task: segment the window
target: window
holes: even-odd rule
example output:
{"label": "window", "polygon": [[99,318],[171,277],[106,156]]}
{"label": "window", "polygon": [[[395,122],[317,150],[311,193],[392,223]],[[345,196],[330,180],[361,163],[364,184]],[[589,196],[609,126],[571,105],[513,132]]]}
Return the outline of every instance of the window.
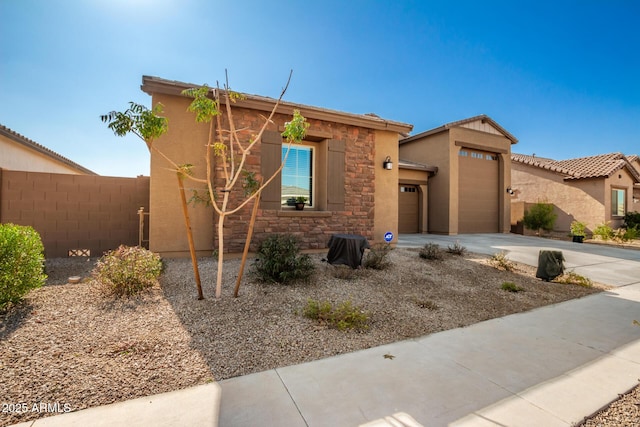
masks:
{"label": "window", "polygon": [[490,160],[493,161],[497,160],[497,155],[490,154],[486,154],[485,156],[486,160]]}
{"label": "window", "polygon": [[[314,167],[314,148],[307,146],[291,146],[284,166],[282,170],[281,193],[281,206],[295,206],[296,198],[301,197],[306,198],[306,202],[309,207],[313,207],[314,201],[313,181]],[[284,160],[288,148],[284,144],[282,147],[282,160]]]}
{"label": "window", "polygon": [[626,201],[626,189],[612,189],[611,196],[611,212],[612,216],[624,216],[626,211],[625,201]]}
{"label": "window", "polygon": [[460,150],[459,152],[459,156],[466,157],[468,156],[468,152],[465,150]]}

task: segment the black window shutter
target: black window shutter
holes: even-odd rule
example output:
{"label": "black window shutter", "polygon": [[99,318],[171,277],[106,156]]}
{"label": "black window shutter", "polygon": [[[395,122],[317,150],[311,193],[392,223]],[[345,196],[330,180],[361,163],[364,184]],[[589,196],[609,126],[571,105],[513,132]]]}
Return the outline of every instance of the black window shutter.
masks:
{"label": "black window shutter", "polygon": [[328,140],[327,177],[327,193],[328,197],[327,204],[328,211],[344,211],[345,207],[345,142],[340,140]]}
{"label": "black window shutter", "polygon": [[[273,175],[279,167],[282,161],[282,137],[280,133],[276,131],[270,131],[266,130],[262,135],[261,146],[261,173],[265,181]],[[261,207],[264,209],[280,209],[281,205],[281,174],[279,173],[274,180],[261,192]]]}

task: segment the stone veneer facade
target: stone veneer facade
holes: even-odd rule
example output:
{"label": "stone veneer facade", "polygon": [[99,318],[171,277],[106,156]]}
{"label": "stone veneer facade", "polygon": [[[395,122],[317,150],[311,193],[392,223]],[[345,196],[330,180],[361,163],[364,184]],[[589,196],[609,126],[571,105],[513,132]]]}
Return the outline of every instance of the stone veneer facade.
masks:
{"label": "stone veneer facade", "polygon": [[[299,237],[302,249],[318,250],[326,248],[331,235],[337,233],[364,235],[371,243],[383,240],[384,233],[390,231],[397,235],[398,169],[385,170],[382,165],[386,155],[397,161],[399,135],[411,131],[411,125],[384,120],[376,116],[350,114],[297,104],[282,103],[263,137],[247,158],[246,169],[255,172],[258,179],[264,174],[265,181],[271,174],[265,172],[265,158],[276,159],[280,154],[281,134],[286,121],[290,120],[294,109],[299,109],[310,124],[306,143],[315,145],[316,186],[314,208],[298,211],[279,207],[280,189],[277,179],[264,191],[254,230],[252,251],[266,235],[276,233],[291,233]],[[186,111],[191,99],[180,95],[181,90],[193,86],[145,76],[142,89],[152,96],[152,104],[163,103],[164,114],[169,120],[169,131],[153,144],[177,164],[192,163],[196,177],[204,177],[206,172],[205,150],[210,125],[195,122],[194,114]],[[150,207],[150,249],[165,256],[189,256],[175,172],[171,170],[166,160],[152,152],[151,160]],[[237,129],[246,129],[239,134],[245,145],[252,136],[258,132],[276,100],[250,95],[233,105],[234,124]],[[208,256],[217,245],[217,217],[212,207],[189,206],[196,249],[201,256]],[[252,202],[238,212],[227,217],[224,228],[225,252],[240,253],[243,249],[253,206]],[[241,186],[237,184],[231,194],[229,207],[234,208],[243,198]],[[222,164],[214,164],[215,184],[219,189],[223,179]],[[203,184],[186,181],[187,191],[194,189],[202,190]],[[265,143],[269,135],[271,147]]]}

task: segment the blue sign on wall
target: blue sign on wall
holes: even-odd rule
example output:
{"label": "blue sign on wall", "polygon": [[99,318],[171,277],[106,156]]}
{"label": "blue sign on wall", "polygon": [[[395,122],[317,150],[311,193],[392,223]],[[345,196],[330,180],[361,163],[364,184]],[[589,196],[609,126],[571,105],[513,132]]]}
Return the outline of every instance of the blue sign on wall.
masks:
{"label": "blue sign on wall", "polygon": [[392,232],[386,232],[384,236],[384,240],[388,243],[392,241],[394,237],[394,236]]}

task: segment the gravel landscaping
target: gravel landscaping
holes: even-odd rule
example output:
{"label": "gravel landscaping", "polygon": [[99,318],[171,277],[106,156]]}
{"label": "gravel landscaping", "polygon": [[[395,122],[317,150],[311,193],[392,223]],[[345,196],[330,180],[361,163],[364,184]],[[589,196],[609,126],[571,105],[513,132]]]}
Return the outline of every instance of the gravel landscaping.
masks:
{"label": "gravel landscaping", "polygon": [[[589,288],[541,281],[535,278],[535,268],[518,264],[513,272],[502,271],[488,265],[488,256],[473,254],[458,256],[445,253],[442,261],[427,261],[419,258],[417,249],[395,249],[391,254],[392,266],[385,271],[365,270],[354,271],[328,265],[321,260],[324,254],[311,255],[317,270],[310,282],[290,285],[263,284],[246,274],[238,298],[231,297],[240,260],[225,261],[225,286],[221,300],[214,299],[215,262],[211,259],[199,260],[205,300],[197,301],[192,268],[189,259],[168,259],[159,284],[134,298],[116,299],[101,295],[98,284],[88,278],[96,259],[71,258],[47,260],[48,285],[30,293],[22,304],[0,315],[0,381],[3,385],[2,404],[12,405],[0,414],[0,427],[69,410],[73,411],[303,362],[459,327],[599,292],[603,287]],[[349,301],[370,315],[369,329],[341,331],[301,315],[310,298],[335,304]],[[524,291],[514,293],[501,289],[503,282],[513,282]],[[66,284],[69,276],[80,276],[85,279],[79,284]],[[590,425],[614,426],[605,419]]]}

